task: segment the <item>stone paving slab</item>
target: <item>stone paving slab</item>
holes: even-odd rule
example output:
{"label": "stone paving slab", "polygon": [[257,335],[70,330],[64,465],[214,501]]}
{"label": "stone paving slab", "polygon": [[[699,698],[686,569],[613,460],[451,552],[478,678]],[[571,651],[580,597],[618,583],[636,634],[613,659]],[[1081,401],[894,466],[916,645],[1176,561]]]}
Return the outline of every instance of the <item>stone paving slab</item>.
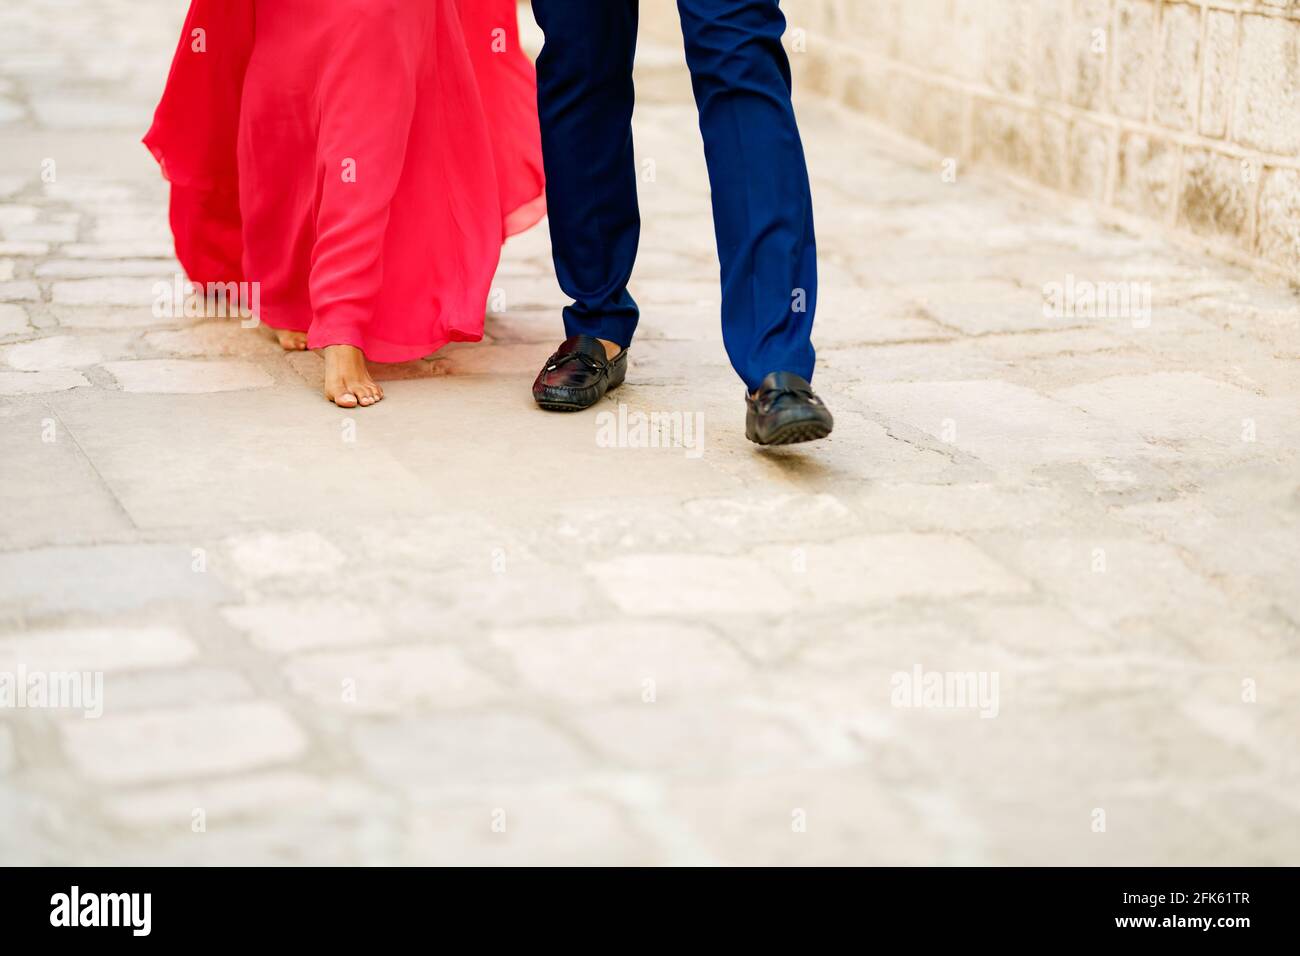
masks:
{"label": "stone paving slab", "polygon": [[[836,414],[836,433],[819,447],[757,451],[744,439],[741,391],[722,349],[709,189],[681,52],[647,44],[641,52],[637,134],[645,228],[633,289],[646,313],[627,384],[591,413],[551,417],[532,408],[527,386],[558,335],[559,294],[543,227],[508,242],[481,342],[379,370],[389,399],[373,409],[335,410],[320,395],[321,357],[281,352],[265,329],[154,310],[154,285],[178,277],[166,230],[166,188],[139,141],[164,78],[185,4],[174,0],[66,0],[58,16],[26,0],[0,6],[0,674],[103,675],[103,715],[95,720],[67,707],[0,707],[0,862],[105,864],[878,863],[1294,864],[1300,860],[1300,765],[1300,300],[1289,290],[990,179],[943,179],[941,159],[813,99],[800,104],[817,205],[822,284],[816,381]],[[704,426],[699,446],[639,447],[629,423],[673,413]],[[1050,304],[1063,288],[1117,298],[1109,312]]]}

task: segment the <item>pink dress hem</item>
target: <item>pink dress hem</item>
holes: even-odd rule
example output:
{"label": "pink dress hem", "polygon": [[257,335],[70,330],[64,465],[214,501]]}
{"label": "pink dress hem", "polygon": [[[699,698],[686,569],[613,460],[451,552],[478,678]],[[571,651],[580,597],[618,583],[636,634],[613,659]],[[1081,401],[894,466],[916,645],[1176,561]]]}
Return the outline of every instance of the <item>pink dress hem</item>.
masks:
{"label": "pink dress hem", "polygon": [[309,345],[354,344],[376,362],[402,362],[428,355],[449,342],[481,340],[488,295],[505,239],[537,224],[547,212],[533,67],[519,45],[515,0],[334,0],[323,6],[314,0],[193,0],[153,126],[143,140],[171,185],[170,219],[178,257],[192,282],[257,282],[261,320],[271,327],[308,332]]}

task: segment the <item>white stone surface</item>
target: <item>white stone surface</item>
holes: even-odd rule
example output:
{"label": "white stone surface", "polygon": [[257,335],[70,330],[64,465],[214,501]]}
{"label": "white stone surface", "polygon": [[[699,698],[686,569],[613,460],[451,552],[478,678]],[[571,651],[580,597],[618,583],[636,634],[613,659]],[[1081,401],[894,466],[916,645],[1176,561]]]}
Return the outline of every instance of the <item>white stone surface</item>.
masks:
{"label": "white stone surface", "polygon": [[291,690],[324,708],[363,714],[408,714],[430,709],[452,709],[501,702],[505,696],[499,683],[467,663],[456,648],[440,646],[405,646],[366,649],[361,651],[319,653],[297,656],[283,665],[282,671]]}
{"label": "white stone surface", "polygon": [[50,370],[37,372],[10,372],[0,371],[0,395],[25,395],[55,392],[81,387],[89,384],[82,374],[70,370]]}
{"label": "white stone surface", "polygon": [[119,306],[137,308],[150,308],[159,297],[155,287],[157,283],[170,281],[170,275],[159,278],[94,278],[54,282],[50,300],[57,305],[82,306]]}
{"label": "white stone surface", "polygon": [[327,806],[341,804],[361,796],[355,783],[346,779],[321,778],[290,771],[271,771],[236,778],[141,788],[109,798],[106,802],[107,813],[121,825],[148,830],[163,826],[175,826],[190,830],[196,810],[202,812],[205,824],[215,829],[226,826],[232,820],[256,816],[271,811],[294,813],[306,805]]}
{"label": "white stone surface", "polygon": [[15,637],[0,637],[0,671],[14,672],[20,664],[30,670],[53,671],[101,672],[177,666],[196,657],[197,649],[192,641],[174,629],[163,627],[133,628],[101,628],[35,630]]}
{"label": "white stone surface", "polygon": [[1030,584],[995,562],[970,542],[954,535],[899,533],[840,539],[830,543],[804,546],[767,548],[761,553],[767,567],[787,579],[790,587],[806,595],[808,607],[856,606],[912,598],[946,599],[968,595],[1028,595]]}
{"label": "white stone surface", "polygon": [[157,240],[118,241],[99,243],[71,243],[63,245],[61,252],[64,256],[77,258],[119,260],[126,258],[145,257],[164,260],[168,265],[173,261],[174,249],[169,237]]}
{"label": "white stone surface", "polygon": [[234,391],[272,386],[274,382],[264,370],[248,362],[232,361],[194,361],[157,359],[105,363],[103,368],[111,374],[125,392],[165,394],[189,394]]}
{"label": "white stone surface", "polygon": [[40,297],[40,291],[38,286],[35,282],[24,280],[14,280],[10,281],[0,281],[0,302],[15,302],[38,301]]}
{"label": "white stone surface", "polygon": [[40,210],[34,206],[15,204],[0,204],[0,226],[5,226],[17,224],[24,224],[34,222],[38,217]]}
{"label": "white stone surface", "polygon": [[510,656],[524,681],[537,693],[566,700],[604,702],[673,699],[730,686],[744,686],[752,674],[738,652],[705,628],[676,624],[662,624],[631,620],[618,623],[601,622],[553,627],[528,627],[500,630],[493,635],[493,642]]}
{"label": "white stone surface", "polygon": [[646,616],[711,613],[779,613],[791,611],[795,605],[793,596],[778,574],[769,572],[759,561],[744,557],[732,558],[685,554],[647,555],[626,556],[588,566],[587,571],[598,580],[611,600],[623,613]]}
{"label": "white stone surface", "polygon": [[0,336],[17,336],[29,334],[33,331],[26,312],[22,306],[14,304],[0,304]]}
{"label": "white stone surface", "polygon": [[103,357],[99,349],[91,342],[72,336],[51,336],[0,350],[0,358],[11,368],[23,371],[38,372],[61,369],[82,368],[98,363]]}
{"label": "white stone surface", "polygon": [[251,579],[281,576],[309,576],[326,574],[342,566],[345,560],[343,553],[323,536],[310,530],[290,534],[260,533],[229,539],[226,544],[232,563],[239,573]]}
{"label": "white stone surface", "polygon": [[[97,259],[80,258],[51,260],[41,264],[35,271],[37,278],[72,279],[81,279],[115,277],[145,277],[159,281],[172,282],[175,271],[167,261],[156,259]],[[99,301],[111,301],[111,298],[99,299],[92,297],[92,303],[97,305]],[[65,296],[68,290],[64,287]]]}
{"label": "white stone surface", "polygon": [[1158,455],[1161,450],[1148,444],[1123,420],[1091,416],[1064,403],[1047,398],[1031,389],[999,381],[939,381],[919,383],[864,384],[851,388],[851,393],[892,421],[923,432],[940,442],[967,452],[995,467],[1034,466],[1058,461]]}
{"label": "white stone surface", "polygon": [[0,226],[0,234],[6,241],[23,242],[56,243],[71,242],[77,238],[77,226],[71,223],[47,223],[33,222],[4,226]]}
{"label": "white stone surface", "polygon": [[[710,191],[681,49],[646,42],[639,60],[638,153],[656,160],[656,181],[641,183],[645,227],[634,287],[644,311],[626,385],[593,413],[553,417],[533,408],[527,385],[562,333],[547,230],[535,229],[507,243],[485,341],[378,372],[388,397],[376,408],[341,412],[321,397],[322,360],[230,322],[153,314],[154,280],[176,275],[164,179],[140,145],[185,9],[171,0],[65,0],[59,30],[33,0],[0,4],[0,96],[26,111],[4,129],[0,166],[0,354],[0,674],[19,665],[105,673],[105,715],[0,710],[0,859],[19,865],[613,864],[1292,865],[1300,861],[1295,799],[1300,688],[1300,478],[1300,299],[1228,265],[1102,226],[1071,208],[966,176],[944,184],[938,163],[809,98],[798,103],[816,196],[821,281],[816,384],[837,417],[834,436],[815,446],[758,451],[745,440],[742,395],[722,347]],[[1156,307],[1151,326],[1044,318],[1040,290],[1068,274],[1149,282]],[[705,453],[599,447],[594,415],[622,404],[641,411],[699,410],[707,422]],[[918,669],[943,676],[998,676],[996,718],[968,707],[900,706],[893,692]],[[1108,810],[1108,833],[1090,831],[1095,806]],[[59,174],[45,183],[40,160],[53,154]],[[207,833],[189,829],[196,808],[207,813]]]}
{"label": "white stone surface", "polygon": [[6,726],[0,724],[0,778],[10,773],[17,763],[17,755],[12,733]]}
{"label": "white stone surface", "polygon": [[[309,600],[250,606],[237,606],[223,609],[222,614],[231,625],[246,634],[253,645],[263,650],[281,654],[309,650],[371,644],[391,640],[392,636],[378,610],[359,604],[314,599]],[[235,552],[235,560],[245,573],[255,574],[257,569],[266,568],[268,576],[280,573],[281,567],[272,556],[256,546],[240,545]],[[327,563],[325,567],[332,569],[337,564]]]}
{"label": "white stone surface", "polygon": [[183,321],[166,315],[155,315],[149,301],[132,307],[101,304],[91,304],[71,306],[55,305],[50,308],[50,312],[61,327],[72,329],[127,329],[171,325]]}
{"label": "white stone surface", "polygon": [[49,244],[45,242],[27,241],[0,241],[0,255],[16,257],[42,257],[49,253]]}
{"label": "white stone surface", "polygon": [[58,725],[70,762],[91,780],[108,785],[136,784],[250,770],[300,759],[308,743],[300,728],[282,708],[266,701],[250,702],[102,717],[98,720],[71,719]]}

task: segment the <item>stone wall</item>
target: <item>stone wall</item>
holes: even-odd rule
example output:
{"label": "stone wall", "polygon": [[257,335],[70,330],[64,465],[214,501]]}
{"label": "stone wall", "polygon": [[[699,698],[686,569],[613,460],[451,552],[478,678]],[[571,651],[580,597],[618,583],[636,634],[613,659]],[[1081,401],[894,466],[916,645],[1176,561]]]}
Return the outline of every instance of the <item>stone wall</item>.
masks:
{"label": "stone wall", "polygon": [[[801,83],[871,116],[957,161],[956,168],[993,167],[1091,203],[1141,227],[1153,223],[1229,257],[1300,282],[1300,0],[783,0],[791,28],[787,40]],[[676,29],[674,4],[665,0],[644,0],[647,31],[666,34]]]}

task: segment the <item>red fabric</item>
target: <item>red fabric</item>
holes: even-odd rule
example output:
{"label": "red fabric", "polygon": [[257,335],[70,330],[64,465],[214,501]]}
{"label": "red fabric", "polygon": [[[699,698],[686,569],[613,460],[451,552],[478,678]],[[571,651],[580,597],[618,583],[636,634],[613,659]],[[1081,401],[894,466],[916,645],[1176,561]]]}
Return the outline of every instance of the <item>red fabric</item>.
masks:
{"label": "red fabric", "polygon": [[544,214],[544,186],[533,67],[520,48],[513,0],[193,0],[161,103],[145,141],[172,185],[171,218],[178,258],[193,282],[258,282],[261,320],[274,327],[308,331],[309,346],[356,344],[374,361],[395,362],[425,356],[448,342],[481,339],[486,301],[505,237],[534,225]]}

